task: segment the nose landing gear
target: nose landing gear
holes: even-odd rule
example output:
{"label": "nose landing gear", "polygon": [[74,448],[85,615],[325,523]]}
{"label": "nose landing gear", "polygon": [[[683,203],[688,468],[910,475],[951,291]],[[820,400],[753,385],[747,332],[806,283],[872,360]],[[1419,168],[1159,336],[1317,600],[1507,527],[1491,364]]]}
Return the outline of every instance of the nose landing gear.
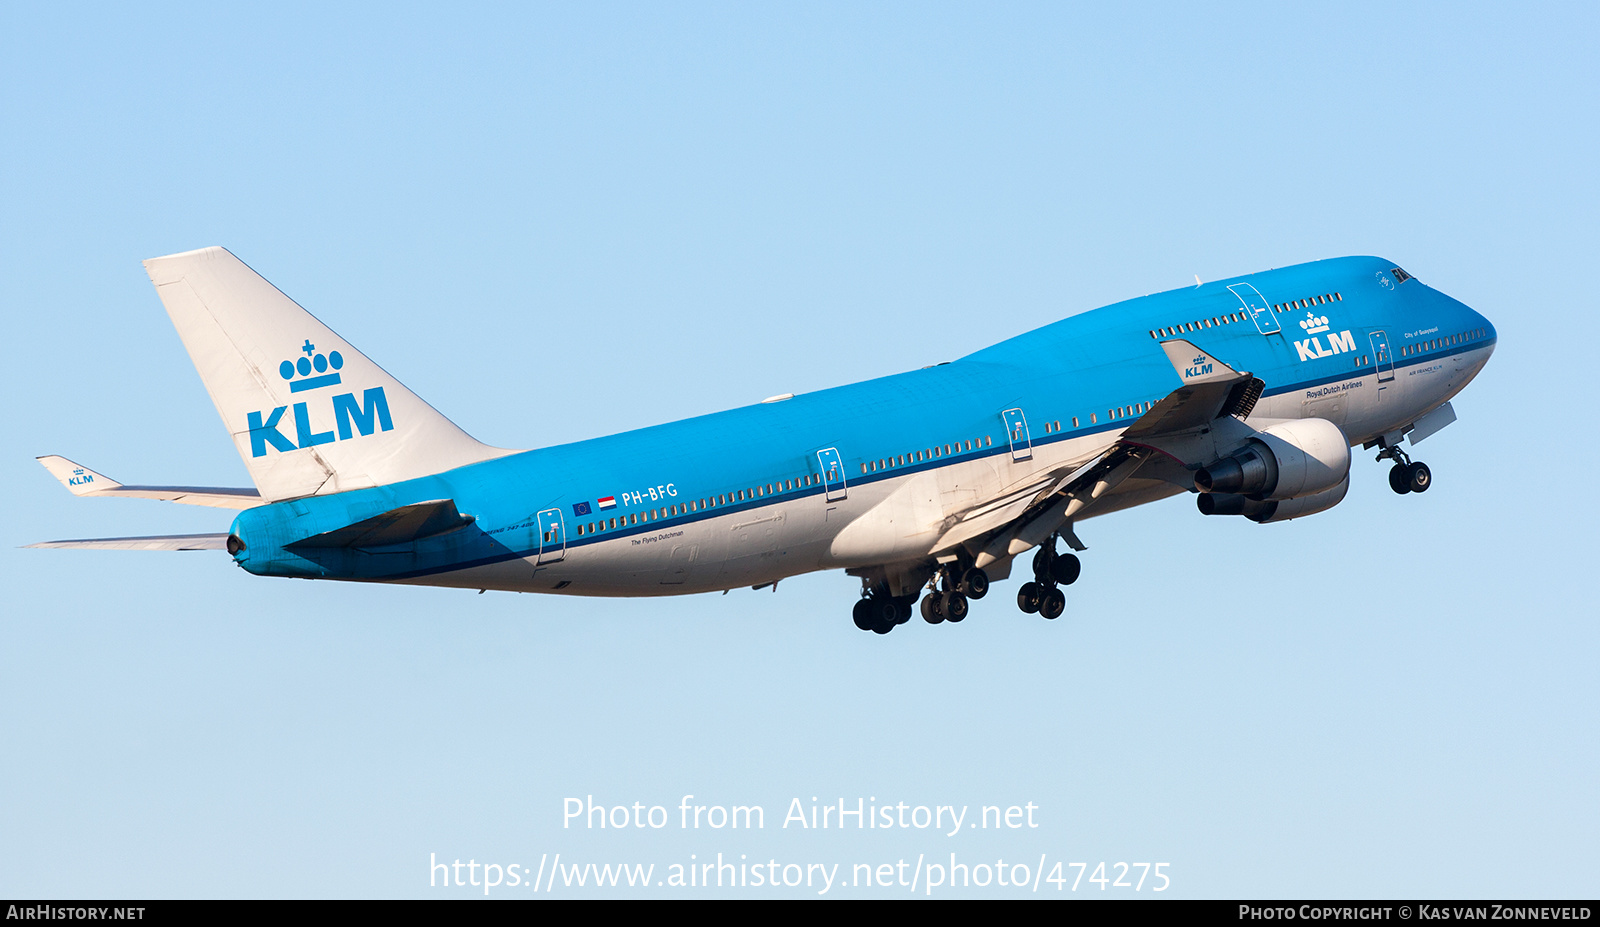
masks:
{"label": "nose landing gear", "polygon": [[1407,454],[1396,445],[1383,445],[1376,458],[1379,462],[1387,459],[1396,461],[1389,471],[1388,479],[1391,489],[1399,495],[1414,492],[1425,492],[1431,485],[1431,472],[1425,463],[1419,462],[1412,462]]}

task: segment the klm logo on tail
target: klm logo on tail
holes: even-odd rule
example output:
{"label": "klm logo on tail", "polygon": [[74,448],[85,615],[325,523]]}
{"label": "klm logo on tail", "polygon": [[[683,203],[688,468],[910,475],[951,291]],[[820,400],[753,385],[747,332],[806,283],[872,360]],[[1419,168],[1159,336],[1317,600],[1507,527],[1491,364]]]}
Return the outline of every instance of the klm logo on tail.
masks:
{"label": "klm logo on tail", "polygon": [[1193,359],[1185,369],[1183,375],[1185,379],[1211,374],[1214,369],[1214,365],[1206,355],[1202,354]]}
{"label": "klm logo on tail", "polygon": [[[265,457],[269,445],[280,453],[303,449],[335,441],[335,431],[317,432],[313,430],[309,401],[292,403],[296,440],[292,443],[278,428],[290,406],[280,406],[265,415],[260,411],[247,413],[252,457]],[[353,392],[332,395],[331,402],[338,440],[348,440],[358,435],[367,436],[379,429],[386,432],[394,429],[383,387],[364,390],[359,405]],[[338,351],[330,351],[326,356],[315,353],[315,346],[307,339],[300,349],[306,355],[295,361],[284,360],[279,367],[280,376],[289,383],[290,393],[296,393],[340,385],[344,359]]]}
{"label": "klm logo on tail", "polygon": [[69,486],[76,486],[94,482],[93,476],[86,473],[83,468],[75,468],[72,473],[67,482]]}
{"label": "klm logo on tail", "polygon": [[1342,353],[1356,351],[1356,346],[1352,334],[1349,330],[1327,336],[1330,347],[1325,349],[1322,345],[1319,335],[1330,330],[1329,318],[1325,316],[1316,316],[1308,312],[1307,318],[1299,323],[1305,333],[1314,337],[1295,342],[1298,358],[1302,362],[1336,355]]}

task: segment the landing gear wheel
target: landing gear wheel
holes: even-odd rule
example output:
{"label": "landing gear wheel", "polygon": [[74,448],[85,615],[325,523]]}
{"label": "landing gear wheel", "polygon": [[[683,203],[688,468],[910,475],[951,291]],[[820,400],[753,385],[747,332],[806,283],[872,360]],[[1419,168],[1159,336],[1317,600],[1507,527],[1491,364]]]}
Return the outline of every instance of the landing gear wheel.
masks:
{"label": "landing gear wheel", "polygon": [[984,570],[977,568],[973,568],[966,571],[963,575],[961,583],[961,589],[969,599],[977,600],[983,598],[989,590],[989,579]]}
{"label": "landing gear wheel", "polygon": [[946,619],[953,623],[959,623],[967,616],[969,609],[967,597],[958,591],[942,593],[942,610]]}
{"label": "landing gear wheel", "polygon": [[1409,472],[1410,468],[1405,464],[1396,462],[1389,472],[1388,478],[1391,489],[1398,494],[1405,494],[1412,491]]}
{"label": "landing gear wheel", "polygon": [[914,604],[917,598],[914,596],[896,598],[894,601],[896,606],[896,624],[904,624],[908,622],[914,613]]}
{"label": "landing gear wheel", "polygon": [[1056,556],[1052,568],[1052,576],[1059,585],[1070,585],[1078,579],[1081,573],[1081,562],[1076,555],[1069,553]]}
{"label": "landing gear wheel", "polygon": [[941,623],[946,619],[941,607],[942,601],[942,593],[929,593],[921,599],[920,609],[922,616],[927,623],[935,625]]}
{"label": "landing gear wheel", "polygon": [[1054,557],[1054,542],[1053,537],[1041,545],[1035,554],[1032,562],[1033,572],[1036,577],[1047,578],[1050,574],[1051,561]]}
{"label": "landing gear wheel", "polygon": [[1425,492],[1431,485],[1431,472],[1426,464],[1419,461],[1411,464],[1406,468],[1406,475],[1407,487],[1409,491],[1418,493]]}
{"label": "landing gear wheel", "polygon": [[886,634],[905,619],[901,618],[901,603],[884,595],[874,594],[860,600],[853,609],[852,616],[857,627],[865,631],[869,630],[878,634]]}
{"label": "landing gear wheel", "polygon": [[1053,589],[1046,591],[1040,600],[1039,613],[1048,620],[1053,620],[1059,617],[1065,610],[1065,596],[1060,589]]}
{"label": "landing gear wheel", "polygon": [[1037,613],[1040,609],[1042,588],[1038,583],[1028,582],[1021,586],[1017,594],[1017,603],[1020,610],[1028,614]]}

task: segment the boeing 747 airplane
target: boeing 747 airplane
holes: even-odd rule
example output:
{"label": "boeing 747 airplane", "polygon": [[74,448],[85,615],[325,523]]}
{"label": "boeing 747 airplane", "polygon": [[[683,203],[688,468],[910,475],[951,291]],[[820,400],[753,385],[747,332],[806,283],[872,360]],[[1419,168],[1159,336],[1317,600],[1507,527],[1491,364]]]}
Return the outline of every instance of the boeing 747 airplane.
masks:
{"label": "boeing 747 airplane", "polygon": [[654,596],[768,586],[795,574],[839,568],[862,581],[852,618],[860,629],[884,635],[919,611],[927,623],[957,622],[1025,557],[1017,604],[1023,611],[1057,619],[1080,569],[1078,526],[1084,519],[1183,493],[1195,493],[1199,512],[1269,524],[1325,511],[1346,497],[1354,445],[1376,450],[1398,494],[1428,490],[1431,471],[1404,451],[1455,420],[1450,400],[1485,366],[1497,340],[1486,318],[1378,257],[1348,257],[1299,265],[1142,297],[1076,315],[938,366],[808,394],[775,396],[744,408],[566,445],[521,451],[489,447],[472,438],[230,253],[215,247],[145,261],[145,267],[251,476],[254,489],[124,485],[59,456],[39,460],[78,496],[146,498],[240,510],[226,534],[52,541],[31,546],[163,550],[221,549],[250,574],[599,596]]}

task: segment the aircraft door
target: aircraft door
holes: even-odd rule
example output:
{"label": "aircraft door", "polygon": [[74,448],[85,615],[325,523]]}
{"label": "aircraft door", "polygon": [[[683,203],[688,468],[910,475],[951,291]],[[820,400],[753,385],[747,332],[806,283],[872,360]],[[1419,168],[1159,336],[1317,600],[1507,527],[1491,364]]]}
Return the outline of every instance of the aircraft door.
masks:
{"label": "aircraft door", "polygon": [[679,545],[673,547],[670,554],[668,568],[666,576],[660,580],[660,584],[671,584],[675,585],[685,583],[691,570],[695,565],[698,554],[698,545]]}
{"label": "aircraft door", "polygon": [[1270,305],[1253,285],[1248,283],[1230,285],[1228,289],[1239,299],[1260,333],[1266,335],[1281,332],[1281,327]]}
{"label": "aircraft door", "polygon": [[1393,358],[1385,331],[1378,330],[1373,332],[1369,335],[1373,353],[1373,358],[1378,374],[1378,382],[1384,382],[1393,380],[1395,375]]}
{"label": "aircraft door", "polygon": [[1003,411],[1002,416],[1005,423],[1013,462],[1031,459],[1031,441],[1024,413],[1019,407]]}
{"label": "aircraft door", "polygon": [[826,501],[830,503],[847,499],[847,490],[841,456],[836,448],[821,449],[817,454],[824,484]]}
{"label": "aircraft door", "polygon": [[539,534],[539,552],[536,563],[541,565],[561,561],[564,557],[566,547],[562,512],[558,507],[538,512],[536,516]]}

